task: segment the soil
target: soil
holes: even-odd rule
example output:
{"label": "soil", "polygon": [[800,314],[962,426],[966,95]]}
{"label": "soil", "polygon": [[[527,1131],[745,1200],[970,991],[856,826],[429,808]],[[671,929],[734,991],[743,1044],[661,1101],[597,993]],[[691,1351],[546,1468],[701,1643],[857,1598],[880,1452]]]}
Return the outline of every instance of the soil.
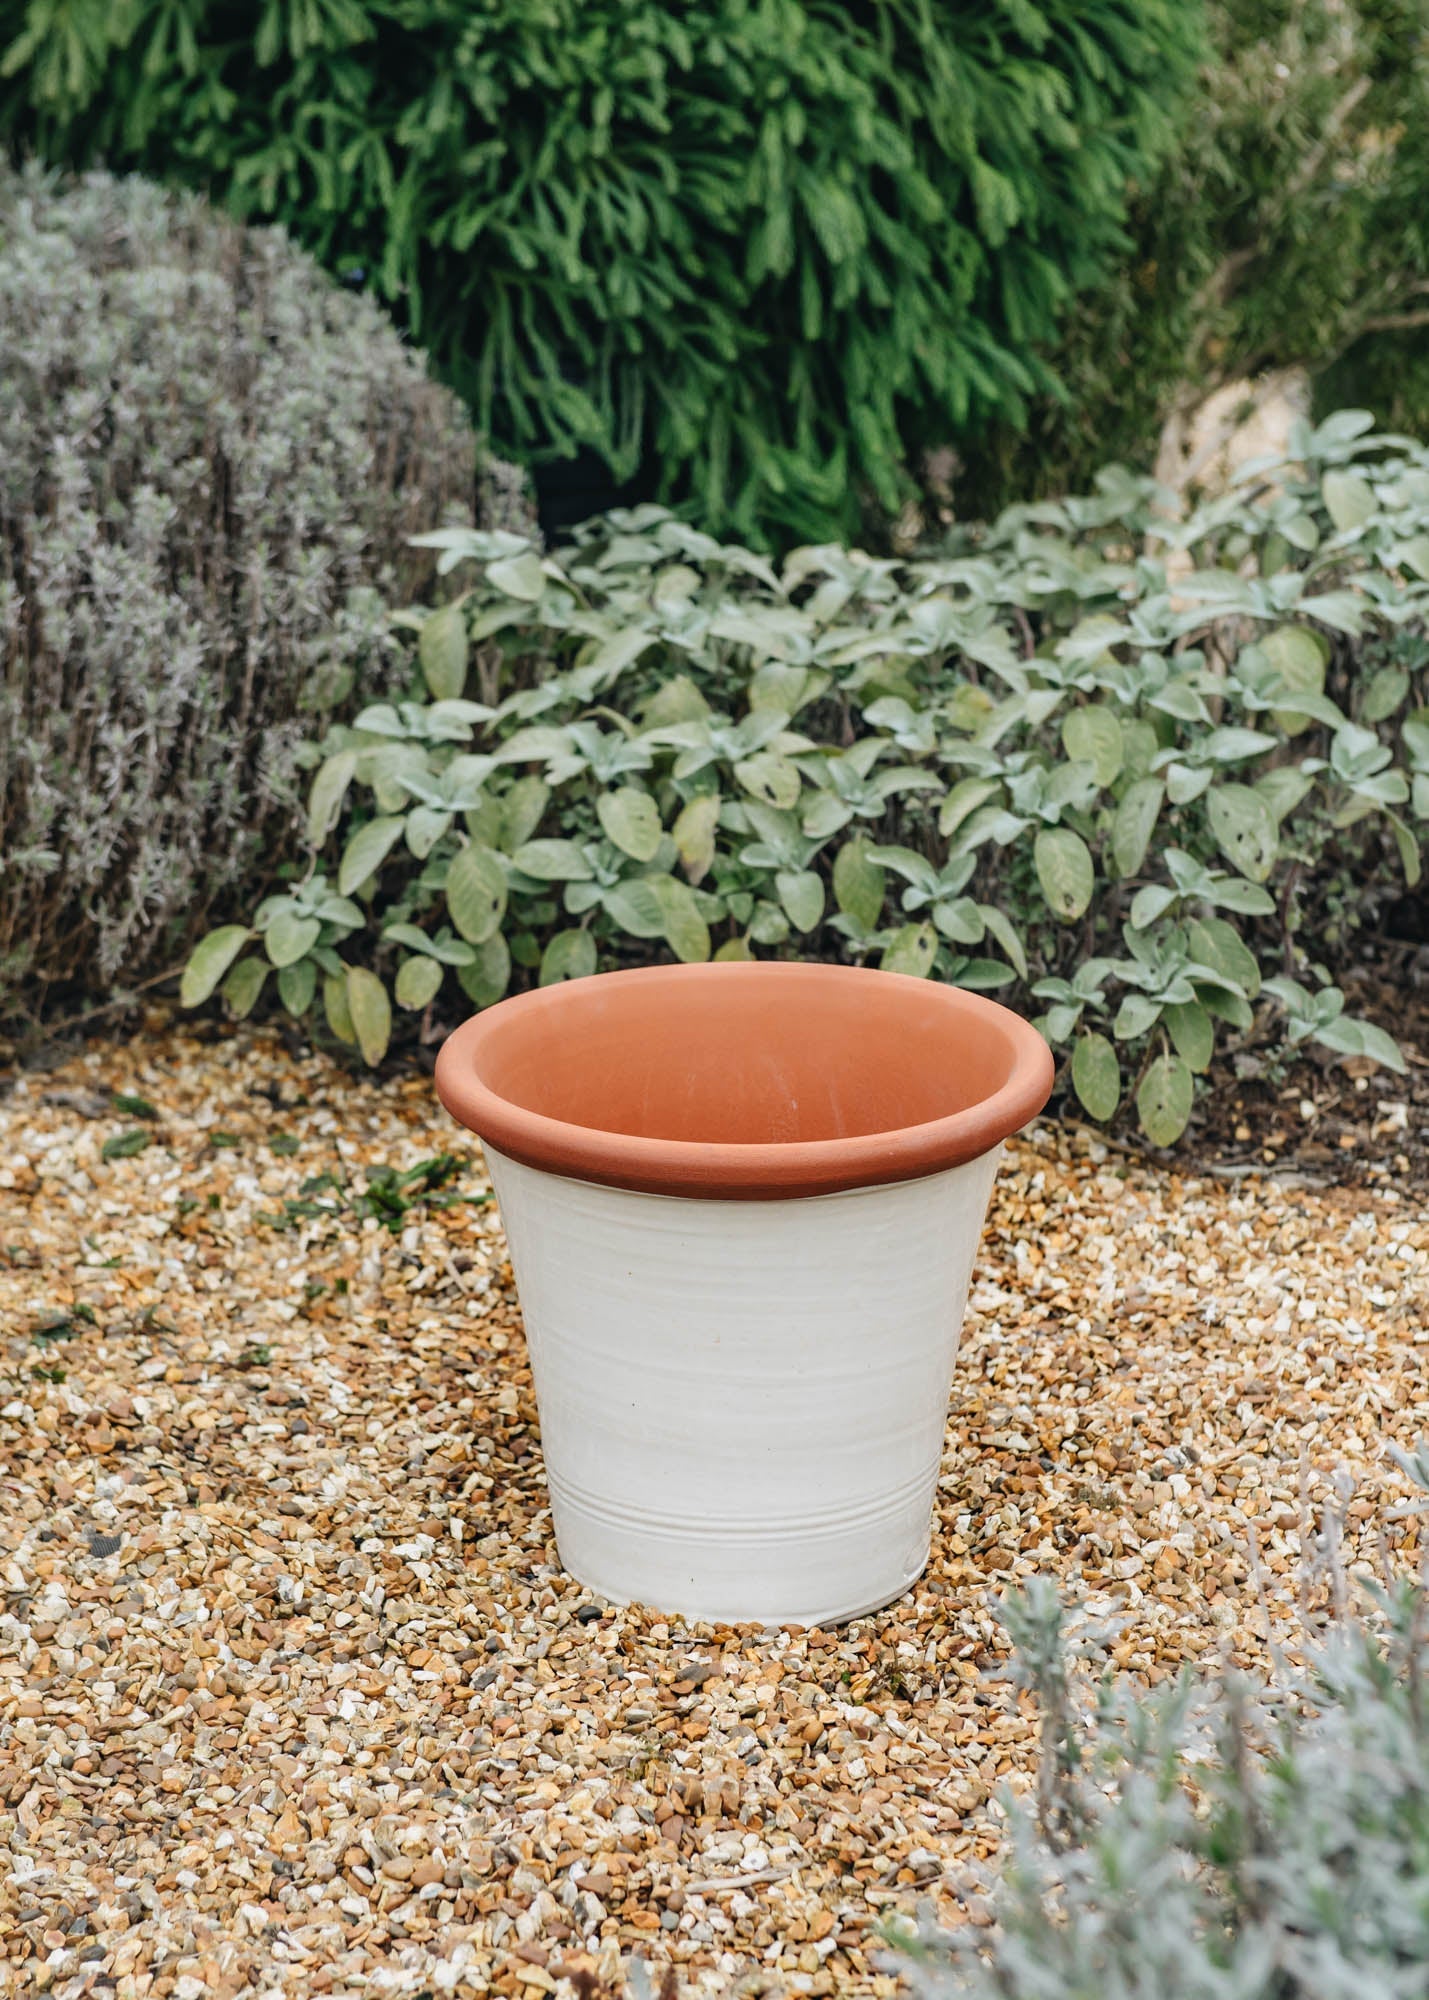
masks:
{"label": "soil", "polygon": [[1242,1057],[1216,1065],[1198,1102],[1192,1130],[1182,1149],[1185,1167],[1229,1178],[1261,1174],[1278,1180],[1293,1174],[1305,1185],[1394,1185],[1403,1190],[1429,1191],[1429,950],[1368,963],[1344,980],[1348,1012],[1380,1026],[1397,1040],[1407,1063],[1402,1076],[1362,1058],[1340,1056],[1323,1048],[1303,1048],[1289,1061]]}

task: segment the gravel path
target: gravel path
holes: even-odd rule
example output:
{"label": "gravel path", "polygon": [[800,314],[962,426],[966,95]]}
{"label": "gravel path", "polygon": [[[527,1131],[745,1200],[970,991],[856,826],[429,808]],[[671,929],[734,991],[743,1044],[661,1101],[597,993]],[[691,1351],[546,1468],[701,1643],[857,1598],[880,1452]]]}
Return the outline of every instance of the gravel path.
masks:
{"label": "gravel path", "polygon": [[[1112,1622],[1111,1657],[1152,1682],[1191,1662],[1261,1657],[1265,1611],[1291,1616],[1304,1518],[1343,1486],[1355,1553],[1369,1556],[1380,1502],[1405,1497],[1384,1446],[1427,1427],[1429,1228],[1413,1191],[1318,1190],[1178,1177],[1048,1129],[1015,1150],[998,1192],[958,1368],[930,1570],[902,1604],[834,1632],[691,1627],[595,1603],[556,1567],[530,1382],[499,1224],[473,1147],[441,1115],[423,1078],[374,1085],[257,1032],[208,1042],[160,1030],[19,1081],[0,1105],[0,1589],[0,1987],[139,1997],[575,1992],[562,1970],[611,1977],[633,1955],[680,1967],[681,1990],[886,1995],[879,1926],[921,1898],[985,1922],[979,1883],[998,1842],[997,1787],[1029,1772],[1036,1730],[996,1672],[1003,1648],[993,1602],[1012,1579],[1047,1570]],[[1263,1551],[1265,1608],[1248,1573],[1247,1525]]]}

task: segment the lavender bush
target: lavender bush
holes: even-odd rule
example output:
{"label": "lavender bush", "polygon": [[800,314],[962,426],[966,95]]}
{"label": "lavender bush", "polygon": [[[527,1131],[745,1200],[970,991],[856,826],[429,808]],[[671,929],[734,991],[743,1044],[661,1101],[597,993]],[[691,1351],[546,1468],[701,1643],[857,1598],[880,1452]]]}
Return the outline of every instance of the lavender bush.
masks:
{"label": "lavender bush", "polygon": [[[1314,1531],[1302,1529],[1309,1597],[1327,1599],[1328,1617],[1312,1614],[1298,1668],[1277,1654],[1270,1682],[1228,1677],[1198,1687],[1187,1678],[1150,1696],[1129,1679],[1105,1682],[1095,1694],[1069,1663],[1061,1607],[1050,1583],[1039,1583],[1006,1607],[1020,1683],[1033,1691],[1042,1713],[1042,1767],[1035,1805],[1013,1807],[1014,1850],[996,1900],[993,1932],[924,1933],[905,1968],[915,2000],[1410,2000],[1429,1991],[1429,1545],[1420,1526],[1418,1565],[1383,1546],[1381,1576],[1359,1580],[1368,1601],[1355,1606],[1356,1582],[1342,1562],[1342,1518],[1332,1506]],[[1391,1453],[1420,1497],[1387,1513],[1401,1524],[1429,1510],[1429,1449]]]}
{"label": "lavender bush", "polygon": [[247,231],[193,199],[96,173],[76,183],[0,165],[0,1018],[39,1010],[57,988],[93,990],[170,966],[208,923],[250,887],[256,856],[268,881],[294,827],[292,750],[349,693],[386,693],[397,670],[385,636],[382,599],[423,583],[432,566],[405,538],[441,517],[471,519],[477,452],[461,409],[368,301],[343,292],[277,231]]}

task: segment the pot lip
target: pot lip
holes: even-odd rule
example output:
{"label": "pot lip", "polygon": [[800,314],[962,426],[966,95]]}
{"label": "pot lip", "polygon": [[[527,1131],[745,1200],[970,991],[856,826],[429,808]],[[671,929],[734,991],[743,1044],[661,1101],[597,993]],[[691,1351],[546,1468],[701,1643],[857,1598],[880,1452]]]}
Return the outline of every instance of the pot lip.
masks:
{"label": "pot lip", "polygon": [[450,1114],[507,1158],[553,1175],[645,1193],[727,1200],[788,1200],[927,1177],[978,1159],[1026,1124],[1046,1104],[1056,1068],[1043,1036],[1021,1016],[981,995],[906,975],[805,961],[758,961],[653,966],[593,975],[607,988],[659,977],[672,986],[685,981],[769,981],[786,975],[897,984],[940,995],[939,1003],[967,1017],[993,1022],[1011,1045],[1008,1074],[996,1091],[958,1112],[926,1122],[843,1138],[788,1142],[709,1143],[644,1137],[568,1122],[518,1105],[487,1085],[478,1074],[483,1047],[496,1026],[508,1023],[517,1010],[531,1016],[561,1011],[570,988],[587,982],[565,982],[513,996],[472,1016],[446,1039],[434,1070],[437,1095]]}

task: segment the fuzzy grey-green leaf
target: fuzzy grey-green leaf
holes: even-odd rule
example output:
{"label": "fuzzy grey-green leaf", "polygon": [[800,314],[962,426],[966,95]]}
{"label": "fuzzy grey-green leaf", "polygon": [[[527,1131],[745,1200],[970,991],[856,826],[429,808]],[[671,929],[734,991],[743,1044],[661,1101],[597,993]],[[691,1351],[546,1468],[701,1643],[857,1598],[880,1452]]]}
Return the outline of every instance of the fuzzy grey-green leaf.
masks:
{"label": "fuzzy grey-green leaf", "polygon": [[1141,868],[1164,801],[1165,789],[1160,779],[1140,778],[1130,785],[1118,804],[1113,823],[1111,839],[1112,851],[1119,875],[1124,879],[1135,876]]}
{"label": "fuzzy grey-green leaf", "polygon": [[1150,1065],[1137,1092],[1136,1103],[1142,1129],[1153,1145],[1168,1148],[1178,1140],[1188,1123],[1193,1103],[1194,1085],[1191,1069],[1179,1055],[1162,1055]]}
{"label": "fuzzy grey-green leaf", "polygon": [[1063,921],[1074,921],[1086,912],[1095,888],[1095,872],[1091,854],[1084,840],[1070,828],[1058,827],[1039,830],[1034,843],[1034,863],[1039,882],[1053,914]]}
{"label": "fuzzy grey-green leaf", "polygon": [[545,585],[541,559],[534,551],[527,551],[522,554],[497,560],[487,565],[485,580],[504,595],[526,602],[534,602],[542,596]]}
{"label": "fuzzy grey-green leaf", "polygon": [[509,948],[504,937],[498,932],[477,946],[474,961],[457,967],[457,977],[464,993],[478,1008],[493,1004],[503,997],[509,985],[512,963]]}
{"label": "fuzzy grey-green leaf", "polygon": [[1268,879],[1278,854],[1278,825],[1265,800],[1251,787],[1238,784],[1214,785],[1206,795],[1206,808],[1210,824],[1223,854],[1249,880],[1262,883]]}
{"label": "fuzzy grey-green leaf", "polygon": [[775,885],[779,900],[794,927],[804,934],[813,931],[821,921],[824,912],[825,896],[823,881],[814,871],[780,871],[776,874]]}
{"label": "fuzzy grey-green leaf", "polygon": [[347,842],[339,868],[338,885],[340,894],[347,896],[363,886],[377,871],[405,829],[405,814],[382,815],[367,822],[356,830]]}
{"label": "fuzzy grey-green leaf", "polygon": [[654,876],[647,882],[663,915],[663,935],[681,962],[696,963],[707,961],[710,955],[711,943],[708,927],[700,913],[693,890],[685,883],[671,876]]}
{"label": "fuzzy grey-green leaf", "polygon": [[423,623],[419,639],[418,655],[424,678],[434,700],[459,698],[464,692],[468,665],[468,643],[464,610],[459,603],[451,603],[429,613]]}
{"label": "fuzzy grey-green leaf", "polygon": [[439,961],[427,955],[415,955],[406,959],[399,968],[394,987],[397,1004],[405,1010],[420,1011],[428,1005],[440,989],[443,977],[443,967]]}
{"label": "fuzzy grey-green leaf", "polygon": [[1091,1116],[1102,1122],[1110,1121],[1120,1103],[1121,1083],[1119,1059],[1111,1042],[1100,1033],[1088,1032],[1079,1037],[1073,1053],[1071,1072],[1073,1086],[1079,1100]]}
{"label": "fuzzy grey-green leaf", "polygon": [[872,859],[869,842],[859,835],[843,844],[836,857],[833,870],[833,887],[837,905],[864,933],[877,927],[885,899],[887,878],[884,869]]}
{"label": "fuzzy grey-green leaf", "polygon": [[319,919],[304,916],[290,904],[282,904],[274,913],[265,929],[264,947],[271,964],[280,969],[291,965],[304,957],[318,940],[321,930]]}
{"label": "fuzzy grey-green leaf", "polygon": [[938,934],[930,922],[902,926],[891,939],[881,958],[881,970],[926,978],[932,971],[938,948]]}
{"label": "fuzzy grey-green leaf", "polygon": [[1332,468],[1324,474],[1321,484],[1322,499],[1336,529],[1342,532],[1363,526],[1377,511],[1378,503],[1373,489],[1365,478],[1356,473]]}
{"label": "fuzzy grey-green leaf", "polygon": [[180,1004],[185,1007],[197,1007],[211,996],[252,933],[248,926],[233,924],[219,927],[205,936],[195,948],[184,969],[180,987]]}
{"label": "fuzzy grey-green leaf", "polygon": [[1203,1073],[1209,1068],[1214,1049],[1214,1023],[1212,1017],[1199,1002],[1170,1003],[1164,1008],[1162,1017],[1175,1049],[1193,1072]]}
{"label": "fuzzy grey-green leaf", "polygon": [[450,864],[446,886],[447,905],[452,924],[463,938],[475,946],[484,943],[498,930],[507,905],[508,889],[505,871],[497,855],[490,849],[473,842],[459,851]]}
{"label": "fuzzy grey-green leaf", "polygon": [[301,1018],[308,1012],[315,994],[318,969],[315,961],[309,958],[283,968],[279,971],[277,984],[280,998],[285,1010],[295,1018]]}
{"label": "fuzzy grey-green leaf", "polygon": [[658,805],[649,794],[632,785],[601,793],[596,800],[597,815],[607,836],[616,847],[637,861],[646,862],[652,860],[660,844],[662,829]]}
{"label": "fuzzy grey-green leaf", "polygon": [[1106,705],[1094,704],[1071,709],[1064,717],[1061,734],[1063,746],[1069,759],[1089,762],[1093,765],[1098,786],[1105,787],[1113,783],[1123,767],[1123,746],[1121,725],[1115,713]]}
{"label": "fuzzy grey-green leaf", "polygon": [[593,975],[597,967],[597,954],[594,940],[588,931],[576,927],[555,933],[543,950],[538,977],[541,986]]}
{"label": "fuzzy grey-green leaf", "polygon": [[309,796],[307,834],[310,845],[315,848],[322,846],[335,826],[348,789],[357,767],[358,753],[351,749],[328,756],[315,773]]}

